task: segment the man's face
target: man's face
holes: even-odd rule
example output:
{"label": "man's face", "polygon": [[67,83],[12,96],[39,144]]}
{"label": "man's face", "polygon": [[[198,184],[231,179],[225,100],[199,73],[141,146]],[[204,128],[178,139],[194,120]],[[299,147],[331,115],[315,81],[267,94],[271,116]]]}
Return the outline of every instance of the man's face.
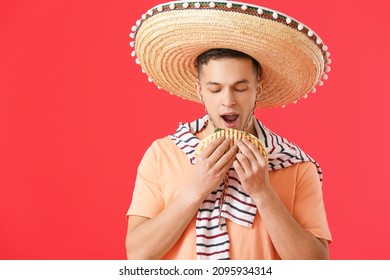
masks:
{"label": "man's face", "polygon": [[[198,94],[202,98],[208,113],[217,128],[233,128],[243,130],[249,118],[252,114],[256,99],[257,81],[257,74],[250,59],[242,58],[224,58],[216,60],[210,60],[207,64],[202,66],[199,79],[200,89],[198,85]],[[246,130],[253,133],[253,122],[250,121]]]}

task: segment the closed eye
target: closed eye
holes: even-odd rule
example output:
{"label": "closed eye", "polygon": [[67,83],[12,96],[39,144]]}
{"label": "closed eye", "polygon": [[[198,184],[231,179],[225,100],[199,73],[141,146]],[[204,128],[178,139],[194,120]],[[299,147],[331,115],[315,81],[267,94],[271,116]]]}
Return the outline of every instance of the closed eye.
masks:
{"label": "closed eye", "polygon": [[247,88],[236,88],[235,90],[238,92],[243,92],[247,90]]}
{"label": "closed eye", "polygon": [[209,88],[208,90],[212,93],[217,93],[221,91],[221,88]]}

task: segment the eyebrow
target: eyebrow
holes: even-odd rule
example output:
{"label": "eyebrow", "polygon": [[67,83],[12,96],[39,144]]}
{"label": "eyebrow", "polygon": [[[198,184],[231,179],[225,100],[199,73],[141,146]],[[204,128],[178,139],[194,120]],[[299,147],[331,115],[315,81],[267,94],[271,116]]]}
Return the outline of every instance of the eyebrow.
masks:
{"label": "eyebrow", "polygon": [[[248,84],[249,82],[248,80],[244,79],[239,81],[238,81],[234,83],[234,85],[243,83]],[[219,85],[221,84],[216,82],[210,81],[205,84],[207,85]]]}

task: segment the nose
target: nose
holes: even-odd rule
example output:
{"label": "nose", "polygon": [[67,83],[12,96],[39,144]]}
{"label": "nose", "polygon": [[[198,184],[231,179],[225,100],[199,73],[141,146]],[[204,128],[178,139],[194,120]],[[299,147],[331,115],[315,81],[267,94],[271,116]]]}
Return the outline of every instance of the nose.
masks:
{"label": "nose", "polygon": [[231,106],[235,104],[236,104],[234,93],[230,88],[223,90],[222,99],[222,104],[225,106]]}

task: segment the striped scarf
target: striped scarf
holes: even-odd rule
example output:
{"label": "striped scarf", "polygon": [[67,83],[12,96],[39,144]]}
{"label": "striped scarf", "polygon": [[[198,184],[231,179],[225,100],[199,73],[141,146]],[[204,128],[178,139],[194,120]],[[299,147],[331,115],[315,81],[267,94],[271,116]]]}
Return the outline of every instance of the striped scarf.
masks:
{"label": "striped scarf", "polygon": [[[237,174],[232,167],[228,173],[228,188],[224,195],[223,204],[220,208],[221,197],[225,186],[223,181],[203,202],[198,210],[196,222],[196,251],[198,259],[230,259],[229,252],[230,242],[226,226],[226,219],[248,228],[252,227],[257,210],[257,208],[250,196],[246,193],[242,187]],[[268,166],[269,171],[275,171],[292,165],[296,163],[309,161],[314,163],[316,167],[321,181],[322,181],[322,172],[318,163],[305,153],[301,149],[284,138],[267,129],[263,124],[256,120],[254,123],[257,134],[260,140],[264,145],[267,151],[269,159]],[[175,134],[169,136],[174,142],[188,157],[191,164],[195,164],[196,160],[193,154],[200,140],[194,135],[207,125],[207,115],[190,123],[180,123]]]}

